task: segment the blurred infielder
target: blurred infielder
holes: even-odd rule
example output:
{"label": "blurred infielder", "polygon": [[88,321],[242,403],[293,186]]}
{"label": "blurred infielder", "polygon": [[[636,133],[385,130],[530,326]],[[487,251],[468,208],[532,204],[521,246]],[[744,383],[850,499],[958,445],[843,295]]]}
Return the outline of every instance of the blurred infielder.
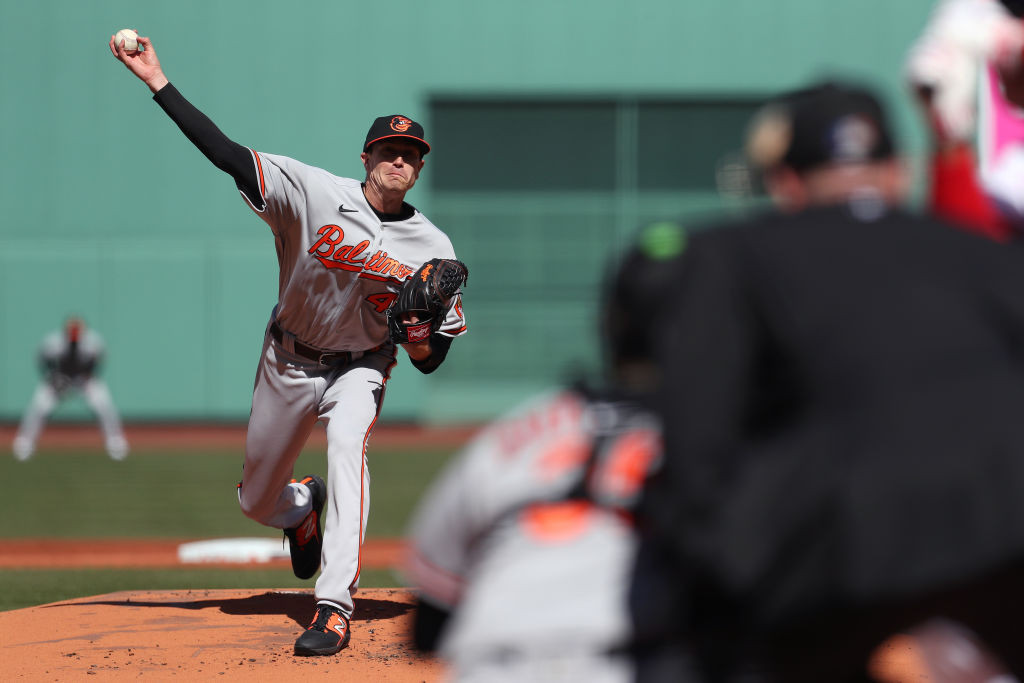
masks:
{"label": "blurred infielder", "polygon": [[[268,224],[274,236],[279,264],[279,295],[267,327],[254,390],[239,499],[243,513],[262,524],[283,529],[290,542],[293,571],[302,579],[322,570],[314,588],[318,607],[311,624],[295,643],[295,655],[331,655],[346,647],[360,572],[360,552],[369,511],[369,477],[365,452],[368,440],[381,407],[385,386],[396,360],[397,343],[403,345],[417,369],[430,373],[443,362],[453,338],[466,331],[459,290],[467,274],[446,235],[403,199],[418,178],[428,146],[421,125],[400,114],[374,120],[361,151],[366,180],[342,178],[290,158],[254,151],[230,140],[168,82],[149,38],[138,39],[144,50],[130,53],[110,39],[110,51],[150,88],[157,103],[211,162],[230,175],[250,208]],[[328,444],[328,482],[312,474],[297,482],[291,479],[294,464],[316,421],[325,422]]]}
{"label": "blurred infielder", "polygon": [[570,388],[538,396],[484,430],[452,461],[424,497],[410,527],[409,580],[420,592],[414,634],[418,648],[438,651],[450,664],[455,681],[569,681],[614,682],[633,680],[628,652],[633,633],[627,615],[627,593],[636,544],[631,512],[643,480],[660,455],[659,427],[639,403],[658,377],[650,361],[658,309],[669,289],[668,276],[686,241],[679,225],[659,224],[643,231],[640,244],[623,260],[605,298],[603,323],[611,380],[605,389]]}
{"label": "blurred infielder", "polygon": [[26,460],[34,453],[37,441],[47,419],[60,402],[76,394],[82,395],[99,420],[108,453],[113,460],[122,460],[127,455],[128,447],[117,411],[106,384],[96,375],[105,352],[103,340],[97,332],[87,328],[81,318],[74,316],[67,318],[63,329],[53,331],[45,337],[39,347],[38,358],[43,376],[23,417],[13,444],[14,455],[19,460]]}

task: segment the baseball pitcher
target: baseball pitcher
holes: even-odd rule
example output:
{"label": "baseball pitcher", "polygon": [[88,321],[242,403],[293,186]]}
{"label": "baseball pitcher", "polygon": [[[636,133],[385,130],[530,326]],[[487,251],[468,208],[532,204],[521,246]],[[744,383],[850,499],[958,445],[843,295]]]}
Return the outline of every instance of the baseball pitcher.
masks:
{"label": "baseball pitcher", "polygon": [[[366,174],[363,180],[344,178],[284,156],[259,152],[232,141],[167,81],[150,38],[138,38],[142,50],[129,52],[111,37],[110,52],[151,89],[155,101],[213,164],[230,175],[249,208],[268,225],[274,236],[279,265],[279,295],[268,322],[253,395],[239,499],[243,513],[262,524],[283,529],[289,540],[293,570],[302,579],[321,571],[314,590],[318,606],[311,624],[295,643],[295,655],[332,655],[348,644],[370,498],[366,448],[400,344],[420,371],[430,373],[444,361],[452,340],[467,330],[459,292],[469,272],[456,258],[449,238],[403,198],[418,178],[430,148],[420,124],[401,114],[379,117],[371,125],[360,153]],[[326,424],[328,444],[328,479],[312,475],[293,481],[293,465],[317,420]]]}

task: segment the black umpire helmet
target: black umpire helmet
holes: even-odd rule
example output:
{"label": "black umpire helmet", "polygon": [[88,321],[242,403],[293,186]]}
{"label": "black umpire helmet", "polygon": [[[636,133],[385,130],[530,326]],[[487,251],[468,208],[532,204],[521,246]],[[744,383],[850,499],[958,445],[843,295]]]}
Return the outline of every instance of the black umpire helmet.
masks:
{"label": "black umpire helmet", "polygon": [[666,221],[650,224],[639,231],[632,245],[617,263],[606,281],[601,312],[602,337],[604,341],[607,367],[613,373],[618,384],[628,385],[621,388],[646,391],[656,375],[653,364],[653,358],[663,303],[670,292],[678,263],[687,243],[687,233],[683,226],[675,222]]}

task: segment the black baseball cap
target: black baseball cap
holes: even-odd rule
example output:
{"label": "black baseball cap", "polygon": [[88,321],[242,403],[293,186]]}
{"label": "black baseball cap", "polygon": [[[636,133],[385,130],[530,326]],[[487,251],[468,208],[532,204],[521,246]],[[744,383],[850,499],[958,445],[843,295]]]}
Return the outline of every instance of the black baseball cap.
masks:
{"label": "black baseball cap", "polygon": [[422,155],[426,155],[430,150],[430,146],[426,141],[422,125],[403,115],[397,114],[379,117],[375,120],[368,131],[363,151],[367,152],[372,144],[388,138],[405,138],[420,148]]}
{"label": "black baseball cap", "polygon": [[782,166],[801,172],[827,164],[864,163],[892,158],[895,153],[892,135],[880,100],[867,88],[856,84],[834,81],[827,81],[782,96],[770,102],[753,118],[748,137],[747,152],[754,164],[764,169]]}

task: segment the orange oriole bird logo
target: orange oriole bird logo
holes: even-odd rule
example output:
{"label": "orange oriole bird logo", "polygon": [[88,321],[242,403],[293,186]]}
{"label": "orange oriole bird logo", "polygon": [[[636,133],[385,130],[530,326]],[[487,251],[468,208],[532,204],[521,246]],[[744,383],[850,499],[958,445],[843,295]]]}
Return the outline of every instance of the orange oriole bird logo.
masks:
{"label": "orange oriole bird logo", "polygon": [[413,121],[403,116],[394,116],[390,123],[390,127],[397,132],[406,132],[411,126]]}

